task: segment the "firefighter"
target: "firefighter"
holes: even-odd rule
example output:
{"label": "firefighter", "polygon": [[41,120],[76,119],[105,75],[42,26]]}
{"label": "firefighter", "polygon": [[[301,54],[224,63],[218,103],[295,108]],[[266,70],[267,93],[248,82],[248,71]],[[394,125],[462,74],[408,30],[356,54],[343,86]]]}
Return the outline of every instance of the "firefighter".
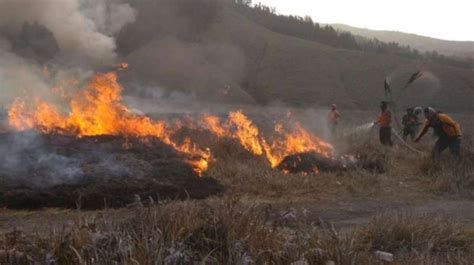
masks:
{"label": "firefighter", "polygon": [[334,136],[336,133],[338,124],[341,118],[341,116],[337,109],[336,103],[331,105],[331,110],[328,115],[328,121],[330,130],[332,135]]}
{"label": "firefighter", "polygon": [[391,138],[391,114],[389,110],[388,111],[388,106],[387,102],[383,101],[382,101],[380,106],[381,110],[380,116],[376,122],[374,123],[379,125],[379,138],[382,145],[391,146],[393,145]]}
{"label": "firefighter", "polygon": [[432,152],[432,157],[436,158],[447,148],[449,148],[452,154],[457,157],[460,157],[461,142],[461,138],[462,132],[459,124],[446,114],[437,111],[430,107],[424,108],[424,114],[426,118],[426,121],[421,131],[418,136],[415,140],[415,142],[419,142],[421,138],[425,135],[430,127],[433,129],[438,139],[436,142]]}
{"label": "firefighter", "polygon": [[409,135],[412,141],[416,138],[419,125],[420,125],[416,114],[414,114],[414,109],[412,108],[407,108],[407,113],[403,116],[402,120],[403,130],[403,138],[406,142],[406,140]]}

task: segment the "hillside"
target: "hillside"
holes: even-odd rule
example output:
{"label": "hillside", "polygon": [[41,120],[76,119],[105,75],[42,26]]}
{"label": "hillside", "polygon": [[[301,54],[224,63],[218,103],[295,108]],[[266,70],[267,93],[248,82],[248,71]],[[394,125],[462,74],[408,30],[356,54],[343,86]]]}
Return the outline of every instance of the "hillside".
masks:
{"label": "hillside", "polygon": [[[125,58],[130,64],[130,69],[122,74],[122,80],[131,87],[141,87],[140,94],[147,96],[153,95],[170,96],[176,91],[192,95],[192,99],[239,103],[256,103],[265,104],[280,102],[295,106],[325,106],[334,102],[343,107],[362,109],[375,108],[384,97],[383,80],[390,75],[395,92],[417,68],[425,71],[425,76],[418,81],[401,97],[399,105],[430,104],[446,110],[473,110],[474,76],[470,70],[435,64],[428,61],[415,61],[393,55],[385,55],[333,48],[322,44],[276,33],[267,29],[244,17],[228,4],[223,4],[216,12],[216,19],[208,22],[208,27],[200,27],[201,33],[194,35],[187,35],[187,27],[196,25],[193,20],[201,21],[202,15],[198,12],[191,12],[195,17],[180,15],[178,21],[165,18],[173,13],[168,11],[164,18],[155,14],[160,14],[160,4],[154,4],[153,9],[144,1],[134,6],[140,12],[137,21],[121,33],[127,37],[128,52],[124,53]],[[150,26],[151,21],[155,21],[155,26]],[[138,93],[129,89],[128,93]],[[157,89],[157,93],[149,92]]]}
{"label": "hillside", "polygon": [[474,58],[474,41],[452,41],[444,40],[406,33],[394,31],[373,30],[355,27],[343,24],[330,24],[335,28],[342,31],[348,31],[355,35],[357,35],[368,38],[375,38],[384,42],[396,42],[404,45],[408,45],[422,52],[429,52],[436,51],[441,54],[449,56]]}

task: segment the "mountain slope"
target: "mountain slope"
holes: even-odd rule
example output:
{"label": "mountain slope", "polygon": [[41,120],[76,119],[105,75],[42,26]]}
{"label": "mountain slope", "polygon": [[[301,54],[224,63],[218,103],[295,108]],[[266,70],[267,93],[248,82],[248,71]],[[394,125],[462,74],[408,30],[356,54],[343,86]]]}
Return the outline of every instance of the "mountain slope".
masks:
{"label": "mountain slope", "polygon": [[[393,89],[397,94],[413,72],[419,69],[424,71],[423,77],[405,91],[396,96],[399,106],[416,105],[431,105],[446,110],[474,110],[474,76],[472,71],[426,62],[415,61],[392,55],[384,55],[337,49],[317,43],[275,33],[247,19],[226,4],[220,9],[218,19],[196,39],[191,40],[165,34],[155,34],[152,27],[147,34],[154,37],[144,43],[139,44],[125,58],[130,64],[130,69],[121,76],[125,82],[153,84],[169,91],[179,91],[192,94],[197,99],[230,102],[263,103],[281,102],[292,105],[309,106],[326,106],[332,103],[336,103],[343,107],[360,109],[377,108],[378,102],[384,98],[383,81],[388,76],[391,80]],[[137,28],[143,29],[143,25],[137,24]]]}
{"label": "mountain slope", "polygon": [[441,54],[464,58],[474,58],[474,41],[452,41],[444,40],[406,33],[394,31],[380,31],[354,27],[343,24],[330,24],[335,28],[342,31],[347,31],[353,34],[372,39],[372,37],[384,42],[396,42],[404,45],[408,45],[423,52],[429,52],[436,51]]}

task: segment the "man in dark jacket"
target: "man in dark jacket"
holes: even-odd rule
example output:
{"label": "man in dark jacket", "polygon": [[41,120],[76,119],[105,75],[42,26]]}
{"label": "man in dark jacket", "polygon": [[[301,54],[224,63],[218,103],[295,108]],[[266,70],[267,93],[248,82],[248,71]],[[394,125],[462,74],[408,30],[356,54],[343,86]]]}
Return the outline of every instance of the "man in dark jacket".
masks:
{"label": "man in dark jacket", "polygon": [[412,108],[407,108],[407,113],[403,116],[402,120],[403,130],[403,138],[406,142],[406,140],[409,135],[412,141],[416,138],[419,125],[418,117],[414,114],[414,109]]}

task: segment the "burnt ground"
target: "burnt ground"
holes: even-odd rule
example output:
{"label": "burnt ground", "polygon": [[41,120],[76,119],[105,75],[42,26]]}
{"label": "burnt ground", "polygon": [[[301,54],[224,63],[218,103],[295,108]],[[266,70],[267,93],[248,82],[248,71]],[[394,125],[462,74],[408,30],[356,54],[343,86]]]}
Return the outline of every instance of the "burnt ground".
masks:
{"label": "burnt ground", "polygon": [[330,158],[314,152],[307,152],[287,156],[277,167],[280,170],[284,170],[290,173],[313,173],[314,171],[321,172],[333,172],[351,170],[362,169],[379,173],[384,173],[384,165],[379,161],[370,161],[362,157],[347,157],[343,156],[338,158]]}
{"label": "burnt ground", "polygon": [[197,177],[190,165],[186,162],[186,158],[155,138],[140,138],[115,136],[75,137],[58,134],[38,134],[31,132],[7,133],[0,135],[0,152],[5,156],[0,165],[2,175],[0,185],[0,207],[19,209],[35,209],[45,207],[55,207],[93,209],[100,209],[106,207],[121,207],[134,202],[137,195],[147,200],[151,197],[154,201],[168,199],[184,198],[202,199],[222,192],[223,188],[215,179]]}

